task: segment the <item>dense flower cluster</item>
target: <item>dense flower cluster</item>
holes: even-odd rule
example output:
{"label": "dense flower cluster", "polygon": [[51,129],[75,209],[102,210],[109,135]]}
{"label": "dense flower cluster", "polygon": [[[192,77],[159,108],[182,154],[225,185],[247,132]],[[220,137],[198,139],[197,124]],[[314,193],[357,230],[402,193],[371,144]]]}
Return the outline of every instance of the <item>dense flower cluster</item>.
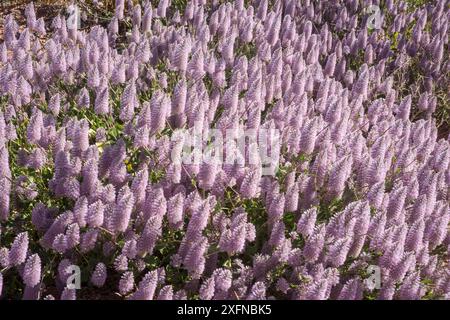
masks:
{"label": "dense flower cluster", "polygon": [[[36,15],[32,2],[25,10],[26,26],[19,26],[12,15],[4,17],[3,41],[0,46],[0,295],[28,299],[76,299],[87,286],[92,291],[116,293],[128,299],[450,299],[450,210],[450,139],[439,134],[434,115],[440,105],[442,83],[449,83],[448,30],[450,11],[446,0],[437,0],[418,7],[410,1],[333,0],[329,1],[291,0],[219,1],[189,0],[184,8],[174,0],[147,1],[134,5],[132,1],[116,0],[114,15],[107,24],[79,30],[60,15],[48,25]],[[275,129],[280,132],[280,156],[275,175],[262,175],[260,166],[253,163],[189,163],[171,161],[182,152],[180,142],[170,138],[180,128],[190,130],[200,123],[201,130]],[[83,275],[81,289],[67,286],[71,265],[79,266]],[[365,9],[372,4],[380,6],[380,26],[368,27],[372,17]],[[398,88],[411,71],[419,78],[409,92]],[[16,278],[21,279],[24,288],[18,288]],[[231,145],[224,152],[234,152]]]}

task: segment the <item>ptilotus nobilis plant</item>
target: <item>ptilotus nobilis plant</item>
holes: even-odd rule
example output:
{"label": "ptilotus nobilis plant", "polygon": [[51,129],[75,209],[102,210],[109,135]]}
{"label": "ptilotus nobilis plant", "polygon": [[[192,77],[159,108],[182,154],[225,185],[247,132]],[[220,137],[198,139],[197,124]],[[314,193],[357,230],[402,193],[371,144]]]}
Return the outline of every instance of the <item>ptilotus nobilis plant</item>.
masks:
{"label": "ptilotus nobilis plant", "polygon": [[450,214],[449,63],[448,46],[449,4],[445,1],[294,0],[216,1],[197,0],[115,1],[114,11],[105,13],[100,0],[89,10],[81,4],[52,17],[38,16],[33,3],[28,3],[21,18],[10,14],[1,17],[0,63],[0,297],[6,299],[163,299],[450,299]]}

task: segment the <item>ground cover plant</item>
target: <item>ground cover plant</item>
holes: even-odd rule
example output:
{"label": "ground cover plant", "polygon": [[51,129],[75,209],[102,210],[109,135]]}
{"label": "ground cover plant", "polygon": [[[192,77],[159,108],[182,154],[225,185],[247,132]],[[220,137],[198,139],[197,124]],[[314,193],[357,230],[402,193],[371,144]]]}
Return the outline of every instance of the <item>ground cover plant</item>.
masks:
{"label": "ground cover plant", "polygon": [[[450,129],[448,30],[450,9],[448,1],[392,0],[276,0],[232,1],[180,0],[136,1],[132,0],[63,2],[51,14],[37,8],[44,4],[28,2],[16,13],[0,10],[0,297],[4,299],[139,299],[450,299],[450,210]],[[199,132],[203,138],[199,143],[202,151],[218,144],[210,133],[221,133],[226,139],[220,150],[233,161],[185,160],[194,154],[189,143]],[[263,144],[244,139],[243,150],[235,143],[243,133],[270,133],[267,158],[260,157]]]}

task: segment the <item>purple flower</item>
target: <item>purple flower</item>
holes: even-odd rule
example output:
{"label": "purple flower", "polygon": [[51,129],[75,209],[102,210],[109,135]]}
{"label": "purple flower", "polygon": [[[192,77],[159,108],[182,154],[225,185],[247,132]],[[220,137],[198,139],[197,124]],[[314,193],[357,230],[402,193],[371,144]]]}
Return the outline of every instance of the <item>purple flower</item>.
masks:
{"label": "purple flower", "polygon": [[152,300],[154,296],[156,288],[157,282],[157,272],[158,271],[155,270],[148,272],[139,283],[137,291],[132,295],[131,299],[136,300]]}
{"label": "purple flower", "polygon": [[204,270],[205,264],[205,259],[204,255],[209,245],[207,239],[204,237],[200,237],[200,239],[194,243],[193,243],[191,247],[188,251],[184,260],[184,266],[193,277],[196,278],[201,276]]}
{"label": "purple flower", "polygon": [[133,239],[131,240],[126,241],[122,249],[122,254],[128,258],[130,259],[134,259],[136,257],[137,253],[137,247],[136,249],[137,244],[136,240]]}
{"label": "purple flower", "polygon": [[41,280],[41,260],[39,256],[40,255],[35,254],[30,256],[29,256],[26,262],[23,273],[23,278],[24,282],[27,286],[32,287],[36,286]]}
{"label": "purple flower", "polygon": [[0,248],[0,266],[2,266],[2,268],[6,268],[8,267],[10,263],[9,262],[9,250],[7,248],[3,247],[4,248]]}
{"label": "purple flower", "polygon": [[[363,6],[357,0],[340,1],[294,1],[188,1],[182,9],[175,0],[147,1],[115,0],[110,20],[75,31],[73,17],[55,16],[47,30],[44,18],[37,18],[33,3],[26,5],[23,20],[12,14],[4,16],[0,60],[0,237],[3,242],[0,251],[0,284],[9,284],[5,299],[11,298],[11,283],[23,280],[22,299],[40,299],[42,272],[57,272],[57,298],[75,300],[77,291],[65,287],[73,263],[96,258],[91,275],[92,290],[105,292],[108,267],[121,274],[117,290],[124,299],[278,299],[399,299],[450,298],[450,283],[444,254],[449,253],[450,141],[440,124],[445,87],[450,64],[447,57],[448,11],[443,0],[411,6],[405,1],[385,0],[385,7],[394,19],[382,19],[381,30],[368,30],[370,19]],[[242,150],[232,140],[273,131],[280,139],[266,150],[261,141]],[[197,130],[202,133],[201,147],[204,159],[186,164],[185,149]],[[226,137],[222,163],[211,159],[211,143],[217,129]],[[362,275],[372,264],[381,268],[381,288],[374,290]],[[55,271],[42,254],[44,249],[61,258]],[[183,283],[173,277],[172,269],[183,269],[189,279]],[[416,77],[407,76],[412,62]],[[17,272],[4,271],[15,266]]]}
{"label": "purple flower", "polygon": [[320,254],[322,251],[325,241],[324,237],[324,233],[325,229],[321,227],[320,228],[316,227],[316,229],[313,233],[307,240],[303,249],[303,255],[307,262],[314,262],[318,259]]}
{"label": "purple flower", "polygon": [[300,218],[297,224],[297,232],[301,234],[305,237],[309,236],[313,233],[317,216],[317,212],[316,208],[311,208],[303,213]]}
{"label": "purple flower", "polygon": [[260,179],[260,172],[257,170],[251,170],[249,171],[248,171],[243,180],[240,188],[240,192],[244,198],[255,198],[258,192]]}
{"label": "purple flower", "polygon": [[134,276],[132,272],[129,271],[122,274],[121,278],[119,282],[119,290],[120,294],[125,295],[131,291],[133,289],[134,285]]}
{"label": "purple flower", "polygon": [[68,245],[67,238],[65,234],[58,234],[54,239],[52,246],[52,248],[58,252],[59,253],[63,253],[68,249]]}
{"label": "purple flower", "polygon": [[110,110],[109,105],[109,92],[108,88],[100,88],[100,86],[97,90],[96,94],[95,103],[95,108],[94,106],[95,113],[100,115],[109,113]]}
{"label": "purple flower", "polygon": [[210,300],[214,297],[215,291],[215,283],[214,278],[211,277],[206,280],[205,281],[199,289],[200,297],[203,300]]}
{"label": "purple flower", "polygon": [[345,261],[347,257],[348,252],[349,252],[352,239],[351,237],[344,237],[346,238],[339,239],[328,248],[328,262],[334,267],[338,267],[342,265]]}
{"label": "purple flower", "polygon": [[64,288],[63,292],[61,294],[60,300],[76,300],[76,291],[77,290],[73,289]]}
{"label": "purple flower", "polygon": [[114,267],[116,271],[124,271],[128,270],[128,260],[126,256],[122,254],[118,256],[117,257],[114,262]]}
{"label": "purple flower", "polygon": [[93,227],[98,227],[102,226],[104,219],[104,209],[105,211],[104,205],[101,200],[98,200],[90,205],[89,204],[86,221],[89,226],[95,228]]}
{"label": "purple flower", "polygon": [[158,300],[172,300],[173,298],[173,289],[171,285],[167,285],[162,288],[161,289],[158,295],[157,301]]}
{"label": "purple flower", "polygon": [[96,245],[99,232],[97,229],[90,229],[81,235],[80,248],[82,253],[83,252],[87,252],[93,249]]}
{"label": "purple flower", "polygon": [[184,197],[182,193],[178,193],[169,199],[167,203],[167,216],[169,223],[173,229],[178,229],[182,228],[183,224],[183,215]]}
{"label": "purple flower", "polygon": [[105,283],[107,276],[107,272],[105,264],[101,263],[98,263],[95,268],[91,276],[91,281],[94,286],[98,287],[102,287]]}
{"label": "purple flower", "polygon": [[88,212],[88,202],[86,197],[82,196],[83,197],[78,198],[74,206],[73,212],[75,220],[76,220],[80,227],[85,227],[86,225],[86,220]]}
{"label": "purple flower", "polygon": [[262,282],[256,282],[252,287],[247,297],[247,300],[266,300],[266,287],[264,283]]}
{"label": "purple flower", "polygon": [[346,282],[339,294],[338,299],[341,300],[361,300],[363,296],[363,289],[360,280],[353,278]]}
{"label": "purple flower", "polygon": [[70,249],[71,249],[78,245],[80,241],[80,228],[78,224],[76,223],[72,223],[74,224],[69,225],[67,229],[66,234],[67,248]]}
{"label": "purple flower", "polygon": [[119,191],[119,196],[114,209],[112,218],[114,231],[120,232],[124,232],[128,227],[129,222],[134,202],[134,198],[129,189],[127,185]]}
{"label": "purple flower", "polygon": [[9,251],[9,262],[11,266],[16,266],[21,264],[25,262],[27,254],[28,248],[29,243],[28,234],[27,232],[23,232],[19,234],[18,234],[14,240],[14,241]]}
{"label": "purple flower", "polygon": [[58,266],[58,277],[61,282],[66,283],[71,274],[70,271],[71,271],[69,267],[73,264],[67,259],[62,259]]}

